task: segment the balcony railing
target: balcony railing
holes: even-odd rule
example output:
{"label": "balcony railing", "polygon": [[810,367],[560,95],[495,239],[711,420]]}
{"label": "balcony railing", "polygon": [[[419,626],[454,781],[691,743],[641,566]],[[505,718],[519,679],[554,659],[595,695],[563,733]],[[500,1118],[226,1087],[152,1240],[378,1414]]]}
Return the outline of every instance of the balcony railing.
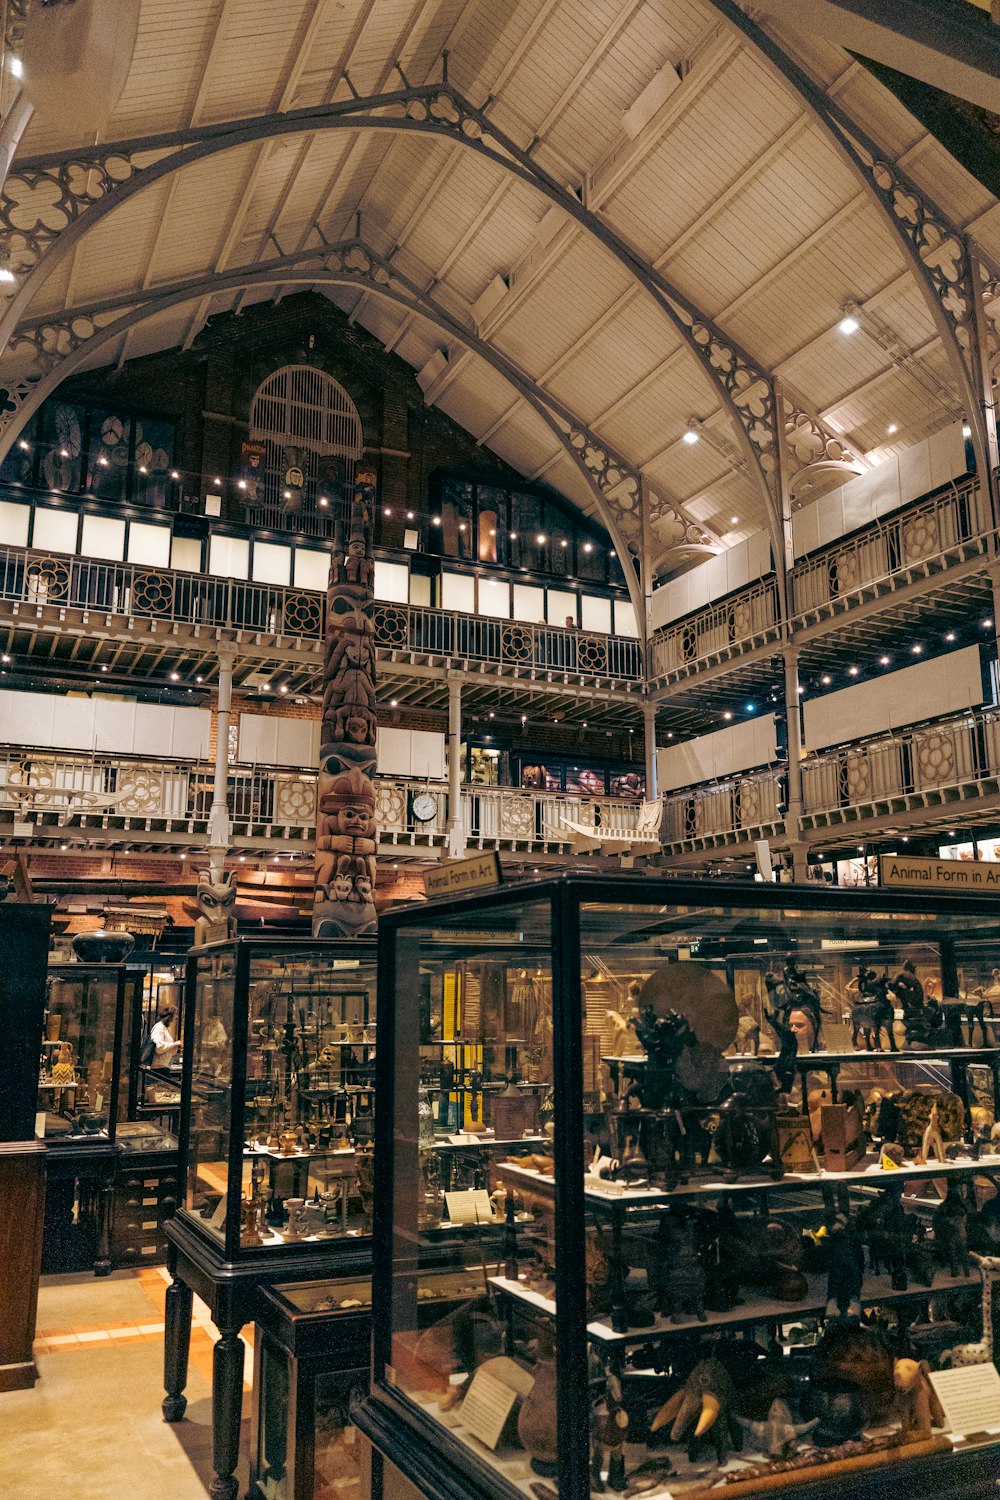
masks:
{"label": "balcony railing", "polygon": [[887,594],[919,578],[942,572],[958,563],[986,553],[986,535],[991,527],[988,498],[973,478],[891,514],[844,541],[832,545],[796,564],[792,578],[793,624],[801,626],[826,618],[871,598]]}
{"label": "balcony railing", "polygon": [[[0,824],[31,825],[38,837],[71,827],[194,836],[206,833],[213,794],[213,769],[206,763],[184,764],[8,747],[0,749]],[[642,802],[602,797],[581,797],[516,789],[465,787],[459,809],[466,842],[475,847],[557,851],[569,846],[564,819],[611,831],[635,830]],[[316,774],[312,771],[251,768],[233,770],[228,779],[228,799],[234,839],[311,840],[315,825]],[[446,786],[378,777],[376,783],[376,813],[382,844],[433,847],[445,841],[449,800]],[[436,803],[433,818],[419,822],[412,814],[413,795],[428,792]]]}
{"label": "balcony railing", "polygon": [[651,655],[653,679],[667,678],[673,680],[692,675],[717,661],[725,660],[777,639],[779,633],[777,595],[774,578],[767,578],[654,634]]}
{"label": "balcony railing", "polygon": [[1000,710],[978,710],[842,747],[804,762],[802,776],[804,813],[816,827],[866,814],[934,805],[1000,790]]}
{"label": "balcony railing", "polygon": [[[129,563],[109,562],[6,546],[0,548],[0,601],[37,608],[71,609],[131,621],[142,620],[172,626],[202,627],[310,643],[318,647],[324,635],[325,598],[322,592],[215,577]],[[642,679],[642,655],[639,641],[629,638],[379,601],[374,616],[376,647],[426,660],[466,660],[489,663],[504,671],[562,674],[638,685]]]}
{"label": "balcony railing", "polygon": [[783,824],[783,777],[775,770],[734,777],[725,781],[666,795],[664,819],[661,829],[661,840],[664,845],[703,841],[708,844],[721,842],[728,838],[760,837],[779,831]]}

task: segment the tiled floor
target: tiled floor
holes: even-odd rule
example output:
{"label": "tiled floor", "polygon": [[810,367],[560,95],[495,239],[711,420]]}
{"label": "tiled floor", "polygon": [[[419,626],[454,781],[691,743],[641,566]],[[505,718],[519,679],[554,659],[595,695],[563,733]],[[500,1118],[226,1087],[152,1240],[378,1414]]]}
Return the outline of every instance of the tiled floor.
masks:
{"label": "tiled floor", "polygon": [[[123,1500],[130,1495],[146,1500],[204,1500],[211,1478],[211,1360],[216,1332],[204,1305],[195,1299],[185,1422],[169,1426],[161,1419],[164,1297],[168,1280],[162,1269],[146,1268],[101,1279],[86,1274],[42,1278],[35,1350],[40,1376],[33,1390],[0,1395],[0,1493],[4,1500],[48,1500],[57,1493],[85,1493],[89,1500]],[[245,1492],[249,1402],[245,1397],[240,1492]],[[246,1393],[252,1372],[251,1329],[247,1330]]]}

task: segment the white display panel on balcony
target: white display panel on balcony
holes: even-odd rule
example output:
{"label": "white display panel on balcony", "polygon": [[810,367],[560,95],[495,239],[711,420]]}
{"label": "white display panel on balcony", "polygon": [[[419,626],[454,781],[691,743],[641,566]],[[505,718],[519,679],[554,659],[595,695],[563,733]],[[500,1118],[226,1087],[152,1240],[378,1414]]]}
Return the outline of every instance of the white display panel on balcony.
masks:
{"label": "white display panel on balcony", "polygon": [[441,573],[441,608],[447,611],[454,611],[473,615],[476,609],[475,588],[475,579],[472,575],[446,572]]}
{"label": "white display panel on balcony", "polygon": [[27,546],[30,515],[30,507],[6,501],[0,501],[0,544],[21,547]]}
{"label": "white display panel on balcony", "polygon": [[62,511],[40,507],[35,507],[32,537],[32,546],[37,550],[70,553],[76,552],[78,517],[76,511]]}
{"label": "white display panel on balcony", "polygon": [[634,607],[630,600],[615,601],[614,608],[614,633],[621,636],[631,638],[638,638],[639,632]]}
{"label": "white display panel on balcony", "polygon": [[243,580],[249,577],[249,541],[243,538],[214,533],[210,538],[208,572],[219,577]]}
{"label": "white display panel on balcony", "polygon": [[319,762],[320,724],[318,719],[311,720],[280,716],[241,713],[239,717],[238,758],[242,763],[260,765],[281,765],[299,768],[317,768]]}
{"label": "white display panel on balcony", "polygon": [[377,560],[374,564],[374,595],[376,599],[389,602],[404,603],[409,602],[409,570],[406,565]]}
{"label": "white display panel on balcony", "polygon": [[169,527],[133,521],[129,527],[127,546],[127,554],[129,562],[156,567],[170,567],[171,533]]}
{"label": "white display panel on balcony", "polygon": [[197,538],[174,535],[171,545],[171,566],[174,570],[189,572],[200,572],[202,564],[202,542]]}
{"label": "white display panel on balcony", "polygon": [[808,701],[804,705],[804,731],[806,748],[816,750],[983,703],[979,647],[969,646],[930,661],[919,663]]}
{"label": "white display panel on balcony", "polygon": [[104,560],[119,561],[124,560],[125,550],[125,521],[97,515],[83,515],[80,551],[82,556]]}
{"label": "white display panel on balcony", "polygon": [[584,630],[608,634],[612,633],[612,600],[584,594],[581,598],[581,625]]}
{"label": "white display panel on balcony", "polygon": [[208,754],[212,715],[209,710],[97,698],[75,697],[3,690],[0,694],[0,741],[10,744],[90,752],[102,751],[178,759],[205,759]]}
{"label": "white display panel on balcony", "polygon": [[751,583],[771,570],[770,544],[766,533],[760,532],[700,564],[654,591],[651,606],[653,628],[658,629]]}
{"label": "white display panel on balcony", "polygon": [[777,748],[775,716],[768,714],[678,745],[657,748],[658,784],[662,792],[733,774],[737,772],[767,765],[776,759]]}
{"label": "white display panel on balcony", "polygon": [[377,731],[378,774],[434,780],[443,780],[445,776],[445,737],[442,732],[418,731],[389,727],[380,727]]}
{"label": "white display panel on balcony", "polygon": [[534,624],[545,621],[545,591],[541,588],[515,583],[513,587],[513,618],[519,621]]}
{"label": "white display panel on balcony", "polygon": [[252,559],[252,577],[255,582],[280,586],[288,586],[291,578],[291,548],[283,545],[255,541]]}
{"label": "white display panel on balcony", "polygon": [[547,619],[549,624],[563,627],[568,617],[573,629],[577,624],[577,596],[569,592],[549,588],[547,592]]}
{"label": "white display panel on balcony", "polygon": [[509,618],[511,609],[511,586],[505,581],[493,579],[480,578],[478,592],[478,611],[480,615],[493,618]]}
{"label": "white display panel on balcony", "polygon": [[294,583],[297,588],[310,589],[325,592],[328,586],[330,559],[330,552],[309,548],[297,547],[294,554]]}

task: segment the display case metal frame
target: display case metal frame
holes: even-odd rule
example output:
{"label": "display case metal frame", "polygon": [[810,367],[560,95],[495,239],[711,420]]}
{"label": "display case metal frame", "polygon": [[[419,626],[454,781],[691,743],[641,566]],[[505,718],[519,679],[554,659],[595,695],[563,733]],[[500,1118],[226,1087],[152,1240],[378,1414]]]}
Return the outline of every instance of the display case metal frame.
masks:
{"label": "display case metal frame", "polygon": [[101,1135],[45,1138],[47,1187],[43,1271],[49,1273],[81,1269],[78,1253],[82,1244],[92,1244],[94,1253],[91,1263],[95,1275],[104,1277],[113,1269],[112,1243],[115,1181],[121,1151],[116,1138],[121,1115],[127,1115],[127,1088],[123,1093],[122,1078],[126,1047],[126,1020],[141,1001],[142,973],[124,964],[69,962],[49,965],[46,978],[64,983],[103,981],[115,986],[111,1077],[109,1087],[107,1132]]}
{"label": "display case metal frame", "polygon": [[[985,916],[983,897],[876,890],[843,890],[744,882],[722,883],[626,875],[614,879],[576,874],[528,882],[462,898],[445,898],[385,913],[380,923],[378,989],[383,996],[404,992],[414,976],[400,972],[397,939],[411,927],[439,929],[444,943],[450,918],[475,916],[477,931],[488,928],[490,918],[536,903],[548,905],[551,916],[553,1076],[560,1080],[554,1096],[554,1177],[556,1356],[559,1420],[558,1500],[590,1500],[590,1424],[578,1416],[589,1411],[586,1289],[581,1273],[586,1207],[582,1118],[584,1083],[580,1020],[583,1010],[580,969],[582,904],[591,902],[606,906],[684,905],[824,912],[861,918],[875,910],[893,915]],[[373,1356],[371,1393],[356,1414],[357,1425],[389,1461],[433,1500],[521,1500],[521,1494],[498,1471],[397,1391],[393,1374],[394,1294],[396,1286],[416,1277],[419,1253],[417,1243],[401,1265],[393,1230],[396,1203],[404,1207],[411,1189],[398,1172],[396,1095],[417,1097],[418,1073],[399,1031],[400,1016],[387,1004],[382,1013],[376,1075],[378,1096],[373,1263]],[[897,1472],[914,1498],[947,1495],[948,1500],[981,1500],[985,1471],[1000,1472],[1000,1444],[991,1443],[948,1452],[948,1469],[942,1473],[941,1455],[903,1460]],[[883,1491],[885,1469],[828,1479],[806,1470],[789,1476],[795,1493],[829,1495],[835,1486],[837,1500],[872,1500]],[[561,1420],[569,1412],[580,1419]]]}
{"label": "display case metal frame", "polygon": [[233,940],[193,948],[188,955],[185,984],[185,1022],[178,1174],[183,1199],[189,1146],[198,965],[207,957],[230,950],[236,954],[233,1029],[229,1044],[233,1061],[231,1118],[240,1128],[230,1131],[227,1170],[231,1206],[223,1243],[206,1234],[182,1204],[166,1226],[168,1269],[172,1278],[166,1294],[165,1316],[163,1417],[171,1423],[184,1416],[193,1296],[198,1295],[207,1305],[220,1334],[213,1354],[213,1500],[235,1500],[245,1346],[239,1332],[254,1316],[260,1286],[332,1277],[368,1278],[371,1266],[371,1237],[359,1235],[277,1247],[239,1248],[238,1217],[242,1166],[245,1058],[248,1036],[246,1000],[253,954],[303,956],[310,952],[375,961],[375,942],[363,940],[238,937]]}

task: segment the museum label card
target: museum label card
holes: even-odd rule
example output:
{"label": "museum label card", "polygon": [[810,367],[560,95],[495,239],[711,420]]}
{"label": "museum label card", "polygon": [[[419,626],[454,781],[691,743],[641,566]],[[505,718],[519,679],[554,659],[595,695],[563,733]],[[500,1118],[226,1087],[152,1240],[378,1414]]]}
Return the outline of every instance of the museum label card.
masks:
{"label": "museum label card", "polygon": [[454,1224],[494,1223],[495,1219],[488,1192],[484,1190],[467,1190],[445,1193],[445,1199],[449,1220]]}
{"label": "museum label card", "polygon": [[938,1395],[945,1413],[948,1431],[962,1436],[1000,1429],[1000,1374],[992,1363],[984,1363],[930,1373],[929,1377]]}
{"label": "museum label card", "polygon": [[496,1449],[508,1420],[519,1397],[519,1392],[495,1377],[488,1369],[480,1368],[474,1376],[461,1408],[461,1419],[471,1434],[492,1451]]}

